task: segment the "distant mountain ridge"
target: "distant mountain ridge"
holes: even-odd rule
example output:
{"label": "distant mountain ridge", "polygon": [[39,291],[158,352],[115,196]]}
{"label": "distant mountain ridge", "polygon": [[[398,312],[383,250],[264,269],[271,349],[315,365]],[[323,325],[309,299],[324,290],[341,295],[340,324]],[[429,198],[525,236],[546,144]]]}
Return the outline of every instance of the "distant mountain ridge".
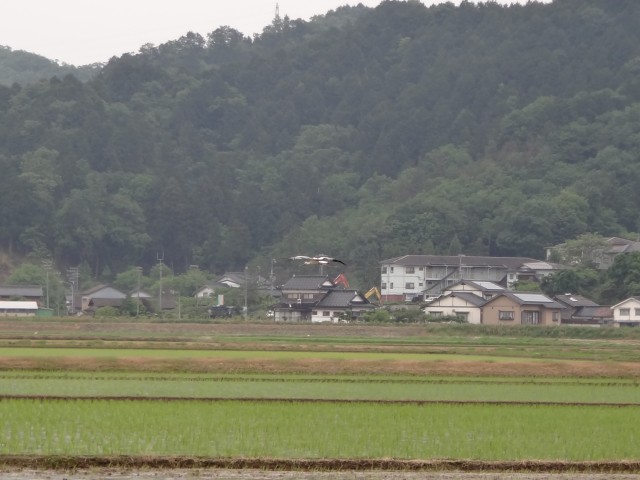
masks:
{"label": "distant mountain ridge", "polygon": [[68,74],[72,74],[82,81],[86,81],[94,75],[97,67],[93,66],[76,67],[71,65],[61,65],[42,56],[21,50],[14,50],[10,47],[0,45],[0,85],[10,86],[15,83],[20,84],[28,84],[36,82],[43,79],[48,79],[54,76],[63,76]]}

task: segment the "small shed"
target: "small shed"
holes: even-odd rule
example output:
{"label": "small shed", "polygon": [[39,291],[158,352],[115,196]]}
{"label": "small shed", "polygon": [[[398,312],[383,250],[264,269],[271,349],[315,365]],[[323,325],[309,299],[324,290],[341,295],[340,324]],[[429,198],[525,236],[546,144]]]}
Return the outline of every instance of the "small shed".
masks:
{"label": "small shed", "polygon": [[22,317],[27,316],[36,316],[39,307],[36,301],[10,301],[2,300],[0,303],[0,316]]}

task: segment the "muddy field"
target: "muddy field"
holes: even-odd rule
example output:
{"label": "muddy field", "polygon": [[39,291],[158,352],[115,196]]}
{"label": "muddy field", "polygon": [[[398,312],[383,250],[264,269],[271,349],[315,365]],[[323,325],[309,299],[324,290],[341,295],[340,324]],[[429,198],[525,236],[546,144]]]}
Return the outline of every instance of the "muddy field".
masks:
{"label": "muddy field", "polygon": [[383,459],[361,460],[336,460],[332,459],[298,460],[258,458],[250,459],[219,459],[196,457],[89,457],[11,456],[0,456],[0,476],[4,479],[24,480],[47,479],[54,480],[139,479],[217,479],[242,480],[246,479],[279,480],[299,479],[304,480],[378,480],[423,479],[476,480],[501,479],[538,480],[564,479],[591,480],[640,480],[640,462],[578,462],[532,461],[494,462],[457,460],[422,461]]}
{"label": "muddy field", "polygon": [[277,472],[257,470],[214,470],[209,469],[199,470],[181,469],[159,470],[126,470],[104,468],[72,471],[38,470],[23,469],[19,470],[0,470],[0,477],[7,480],[171,480],[336,480],[610,480],[640,480],[640,475],[626,474],[578,474],[572,473],[556,474],[534,473],[476,473],[454,472],[395,472],[391,471],[381,472]]}
{"label": "muddy field", "polygon": [[607,363],[588,361],[567,361],[529,362],[518,360],[501,362],[452,360],[424,361],[379,361],[357,360],[346,362],[335,359],[323,359],[315,358],[290,360],[285,363],[278,360],[260,359],[255,360],[210,358],[211,359],[174,359],[170,360],[147,358],[90,358],[74,357],[40,358],[0,357],[0,370],[58,370],[81,371],[189,372],[198,373],[239,373],[286,374],[290,373],[307,374],[386,374],[461,376],[512,376],[599,378],[640,378],[640,363],[630,362]]}
{"label": "muddy field", "polygon": [[[379,361],[365,360],[344,361],[318,358],[292,359],[287,361],[213,358],[165,359],[120,357],[107,359],[70,357],[38,358],[0,357],[0,370],[31,369],[50,369],[86,371],[118,371],[244,373],[359,374],[390,374],[427,375],[572,377],[613,377],[640,378],[640,361],[606,361],[564,358],[560,360],[537,358],[533,361],[526,357],[522,343],[515,343],[512,348],[514,359],[496,362],[490,359],[496,347],[470,343],[461,345],[440,345],[434,331],[423,325],[404,325],[400,326],[250,323],[179,323],[146,322],[42,321],[23,320],[16,321],[0,321],[0,346],[83,348],[137,348],[211,350],[273,350],[375,352],[464,353],[487,355],[487,361],[469,361],[459,358],[420,361],[390,360]],[[576,349],[584,348],[599,352],[607,349],[601,340],[566,340]],[[622,344],[635,351],[640,342],[633,340],[606,340],[609,345]],[[386,339],[386,343],[349,342],[349,338],[366,339]],[[416,344],[394,343],[393,338],[406,339],[410,337],[418,339]],[[322,338],[342,340],[323,342]],[[539,352],[535,351],[530,356],[537,357]]]}
{"label": "muddy field", "polygon": [[322,336],[396,338],[400,337],[425,335],[429,332],[424,326],[414,325],[399,326],[373,325],[294,324],[274,323],[245,323],[241,322],[227,323],[191,323],[147,322],[98,322],[86,320],[66,321],[34,321],[26,320],[21,322],[9,321],[0,321],[0,337],[15,337],[20,334],[30,337],[37,331],[39,338],[98,338],[107,339],[116,337],[121,334],[129,339],[141,338],[147,340],[153,338],[161,339],[165,338],[178,339],[199,338],[214,335],[304,336],[309,335]]}

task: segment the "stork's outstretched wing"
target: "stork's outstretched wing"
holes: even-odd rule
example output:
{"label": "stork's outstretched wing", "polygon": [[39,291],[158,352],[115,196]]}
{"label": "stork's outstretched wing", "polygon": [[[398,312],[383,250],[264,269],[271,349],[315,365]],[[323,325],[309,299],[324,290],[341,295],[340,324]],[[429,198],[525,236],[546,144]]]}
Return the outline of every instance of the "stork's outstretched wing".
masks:
{"label": "stork's outstretched wing", "polygon": [[332,262],[339,263],[346,265],[343,261],[336,258],[323,255],[321,256],[312,257],[316,260],[321,264],[328,264]]}
{"label": "stork's outstretched wing", "polygon": [[302,255],[299,255],[288,258],[291,260],[303,260],[305,261],[313,259],[311,258],[313,257]]}
{"label": "stork's outstretched wing", "polygon": [[345,262],[335,258],[324,255],[312,256],[298,255],[288,258],[291,260],[302,261],[308,265],[326,265],[333,262],[340,263],[346,266]]}

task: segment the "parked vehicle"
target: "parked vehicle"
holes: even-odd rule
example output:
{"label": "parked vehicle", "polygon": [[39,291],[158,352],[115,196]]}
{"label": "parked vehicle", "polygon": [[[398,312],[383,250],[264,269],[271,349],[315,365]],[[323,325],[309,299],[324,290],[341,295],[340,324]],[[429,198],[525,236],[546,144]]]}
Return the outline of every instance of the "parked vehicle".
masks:
{"label": "parked vehicle", "polygon": [[217,318],[232,317],[236,313],[233,307],[222,305],[217,306],[211,306],[208,310],[209,314],[209,318]]}

